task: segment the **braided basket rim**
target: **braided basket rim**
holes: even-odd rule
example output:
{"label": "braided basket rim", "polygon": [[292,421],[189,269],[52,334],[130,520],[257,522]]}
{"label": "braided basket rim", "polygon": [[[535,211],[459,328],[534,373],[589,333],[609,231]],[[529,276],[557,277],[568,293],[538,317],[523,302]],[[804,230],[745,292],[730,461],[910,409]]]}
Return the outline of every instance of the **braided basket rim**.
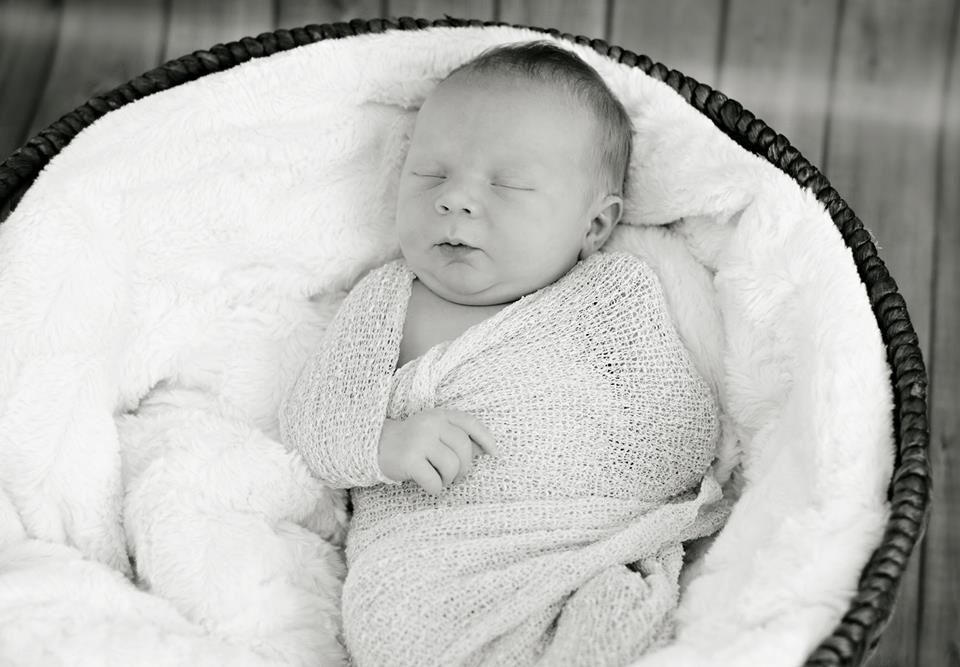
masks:
{"label": "braided basket rim", "polygon": [[251,60],[319,41],[394,30],[421,30],[433,27],[512,27],[536,31],[579,44],[666,83],[731,139],[792,177],[800,187],[811,190],[830,214],[854,260],[886,346],[894,399],[895,466],[888,493],[892,511],[880,543],[861,573],[857,591],[840,623],[808,657],[805,666],[861,665],[873,654],[894,607],[900,582],[914,547],[921,541],[928,520],[932,490],[926,396],[927,377],[918,341],[903,299],[862,222],[824,176],[788,140],[739,103],[707,85],[647,57],[600,40],[550,29],[495,21],[467,20],[448,17],[436,21],[406,17],[317,24],[268,32],[194,52],[169,61],[105,93],[93,97],[34,136],[0,165],[0,209],[7,205],[12,209],[46,164],[81,131],[106,113],[146,96]]}

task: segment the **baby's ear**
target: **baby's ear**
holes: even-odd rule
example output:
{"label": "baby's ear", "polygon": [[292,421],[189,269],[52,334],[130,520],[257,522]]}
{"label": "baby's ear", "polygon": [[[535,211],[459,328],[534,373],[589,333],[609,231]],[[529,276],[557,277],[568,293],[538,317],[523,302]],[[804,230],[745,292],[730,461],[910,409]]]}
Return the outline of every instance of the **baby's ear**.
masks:
{"label": "baby's ear", "polygon": [[623,198],[618,195],[607,195],[598,203],[588,231],[584,238],[580,256],[581,260],[594,252],[604,245],[622,216],[623,210]]}
{"label": "baby's ear", "polygon": [[605,217],[609,223],[609,227],[611,231],[616,224],[621,220],[623,214],[624,206],[623,197],[619,195],[607,195],[601,204],[601,210],[598,217]]}

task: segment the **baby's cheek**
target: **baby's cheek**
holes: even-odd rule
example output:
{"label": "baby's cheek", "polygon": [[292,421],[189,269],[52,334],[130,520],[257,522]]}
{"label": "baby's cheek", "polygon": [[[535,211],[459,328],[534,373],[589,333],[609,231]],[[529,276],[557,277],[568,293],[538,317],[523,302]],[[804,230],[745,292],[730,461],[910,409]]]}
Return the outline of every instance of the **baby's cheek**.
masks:
{"label": "baby's cheek", "polygon": [[416,208],[408,203],[403,203],[398,207],[396,220],[398,234],[402,243],[410,243],[423,234],[417,222],[418,218]]}

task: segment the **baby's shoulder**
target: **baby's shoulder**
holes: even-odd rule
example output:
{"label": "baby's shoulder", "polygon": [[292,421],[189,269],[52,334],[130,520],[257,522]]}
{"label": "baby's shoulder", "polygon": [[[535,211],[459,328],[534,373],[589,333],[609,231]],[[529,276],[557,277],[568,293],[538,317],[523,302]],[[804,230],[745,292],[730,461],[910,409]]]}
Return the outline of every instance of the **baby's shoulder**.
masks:
{"label": "baby's shoulder", "polygon": [[373,268],[361,275],[349,290],[337,313],[337,319],[347,326],[358,326],[358,322],[365,322],[375,315],[380,318],[398,316],[408,301],[413,274],[402,260],[394,260]]}
{"label": "baby's shoulder", "polygon": [[398,287],[406,287],[411,283],[414,277],[412,271],[403,259],[394,259],[371,269],[362,274],[350,290],[351,295],[360,296],[368,296],[374,293],[385,291],[390,292],[396,292]]}
{"label": "baby's shoulder", "polygon": [[655,273],[648,263],[635,254],[622,250],[602,250],[590,256],[597,259],[598,267],[616,273],[631,277],[640,277],[644,280],[657,280]]}
{"label": "baby's shoulder", "polygon": [[660,299],[663,295],[659,278],[649,264],[634,254],[619,250],[596,252],[583,262],[583,282],[586,289],[594,292],[605,301],[615,301],[620,302],[624,299],[633,300]]}

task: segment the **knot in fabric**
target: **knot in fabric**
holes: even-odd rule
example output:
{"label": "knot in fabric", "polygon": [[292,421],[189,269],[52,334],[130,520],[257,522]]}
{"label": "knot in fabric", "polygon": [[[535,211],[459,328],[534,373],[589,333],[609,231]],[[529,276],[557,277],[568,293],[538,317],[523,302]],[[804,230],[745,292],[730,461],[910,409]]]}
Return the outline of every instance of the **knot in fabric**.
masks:
{"label": "knot in fabric", "polygon": [[408,399],[408,405],[411,414],[436,407],[438,403],[437,394],[442,379],[445,372],[443,361],[447,345],[439,344],[430,349],[415,361]]}

